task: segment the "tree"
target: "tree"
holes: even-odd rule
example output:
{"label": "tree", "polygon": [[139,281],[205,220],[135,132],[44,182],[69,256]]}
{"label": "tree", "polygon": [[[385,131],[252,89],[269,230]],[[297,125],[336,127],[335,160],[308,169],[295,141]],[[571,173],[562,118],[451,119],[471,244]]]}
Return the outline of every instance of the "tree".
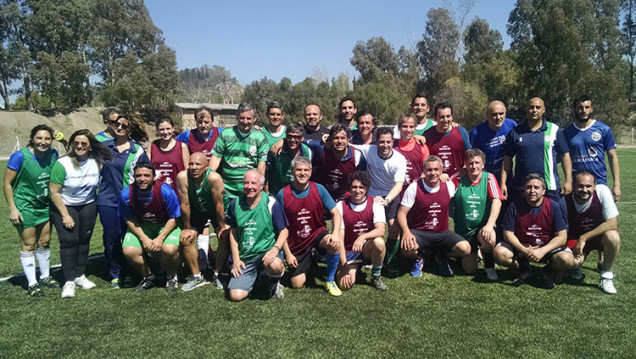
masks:
{"label": "tree", "polygon": [[241,96],[243,89],[236,78],[232,77],[229,71],[222,66],[212,65],[214,66],[202,65],[204,66],[179,71],[179,84],[178,97],[180,101],[191,102],[197,103],[202,102],[214,103],[219,102],[228,103],[232,103]]}
{"label": "tree", "polygon": [[519,94],[521,103],[534,95],[544,99],[548,113],[552,115],[554,120],[563,124],[568,123],[572,112],[572,102],[577,96],[587,93],[592,97],[595,104],[597,117],[613,122],[625,117],[627,84],[621,82],[621,73],[619,45],[620,33],[618,26],[620,0],[518,0],[515,8],[510,15],[508,32],[512,39],[511,49],[517,53],[516,59],[521,71],[519,86]]}
{"label": "tree", "polygon": [[351,65],[361,74],[361,79],[365,82],[382,81],[387,77],[391,78],[396,76],[398,72],[398,61],[397,56],[391,45],[382,37],[375,37],[370,39],[366,42],[358,41],[353,49],[353,56],[350,60]]}
{"label": "tree", "polygon": [[625,14],[624,17],[622,30],[623,38],[623,45],[622,54],[628,57],[629,63],[629,88],[628,95],[631,102],[634,90],[634,72],[635,66],[634,61],[636,57],[636,1],[632,0],[622,0],[622,8]]}
{"label": "tree", "polygon": [[459,64],[456,58],[457,51],[459,46],[460,33],[448,10],[442,8],[429,10],[427,17],[427,21],[423,39],[417,44],[418,56],[419,61],[424,73],[424,81],[423,88],[429,93],[433,93],[444,85],[449,78],[456,77],[459,73]]}

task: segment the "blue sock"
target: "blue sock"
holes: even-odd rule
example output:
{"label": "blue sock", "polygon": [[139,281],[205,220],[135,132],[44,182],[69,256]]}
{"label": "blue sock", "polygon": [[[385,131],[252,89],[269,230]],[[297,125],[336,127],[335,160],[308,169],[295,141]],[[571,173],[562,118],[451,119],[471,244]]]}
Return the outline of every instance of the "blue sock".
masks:
{"label": "blue sock", "polygon": [[327,282],[331,282],[335,281],[335,276],[340,258],[340,254],[327,254],[326,256],[327,270]]}

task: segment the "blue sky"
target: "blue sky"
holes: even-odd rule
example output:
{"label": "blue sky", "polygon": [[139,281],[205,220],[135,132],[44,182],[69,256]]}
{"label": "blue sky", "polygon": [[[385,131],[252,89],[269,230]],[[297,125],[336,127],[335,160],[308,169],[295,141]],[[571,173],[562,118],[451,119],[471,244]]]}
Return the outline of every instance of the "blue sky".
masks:
{"label": "blue sky", "polygon": [[[244,85],[264,77],[278,81],[286,75],[295,83],[313,75],[318,71],[329,78],[336,77],[342,72],[351,78],[358,75],[349,62],[356,41],[365,41],[373,37],[382,36],[393,45],[396,51],[403,45],[409,47],[420,40],[425,28],[426,15],[429,9],[447,6],[454,10],[458,8],[460,0],[402,1],[327,0],[311,2],[299,0],[257,1],[152,0],[146,1],[146,5],[156,26],[162,30],[166,43],[176,51],[179,69],[201,66],[205,64],[223,66]],[[507,19],[516,2],[497,0],[474,0],[475,4],[465,20],[466,25],[477,17],[486,19],[491,27],[500,31],[507,46],[509,42],[506,32]]]}

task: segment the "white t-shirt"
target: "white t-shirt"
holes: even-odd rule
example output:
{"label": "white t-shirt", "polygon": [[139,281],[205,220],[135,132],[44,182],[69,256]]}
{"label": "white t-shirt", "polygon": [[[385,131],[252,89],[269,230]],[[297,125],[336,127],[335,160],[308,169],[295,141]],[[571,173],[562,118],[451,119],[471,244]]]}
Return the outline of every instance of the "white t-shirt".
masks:
{"label": "white t-shirt", "polygon": [[[604,221],[618,216],[619,213],[610,190],[606,185],[600,184],[596,184],[596,193],[602,206]],[[576,211],[579,213],[585,212],[590,207],[591,203],[591,199],[585,203],[580,204],[575,200],[573,201]]]}
{"label": "white t-shirt", "polygon": [[[412,208],[415,202],[418,182],[416,181],[410,184],[406,190],[402,198],[401,205],[408,208]],[[452,198],[454,195],[456,190],[455,186],[451,180],[445,182],[450,197]],[[424,179],[420,179],[422,182],[426,190],[430,193],[435,193],[439,191],[441,187],[439,184],[437,187],[432,188],[427,185],[424,181]]]}
{"label": "white t-shirt", "polygon": [[[386,223],[385,211],[384,207],[381,203],[377,203],[373,202],[373,223]],[[363,203],[358,205],[351,203],[352,210],[356,212],[360,212],[364,210],[369,202],[369,199]],[[336,207],[342,218],[343,216],[343,206],[344,204],[342,200],[336,203]],[[344,218],[341,222],[341,230],[345,230],[344,222]]]}
{"label": "white t-shirt", "polygon": [[93,202],[96,198],[96,194],[100,178],[100,169],[98,164],[95,159],[91,158],[79,163],[79,167],[75,167],[73,158],[69,156],[65,156],[58,159],[58,163],[62,164],[66,174],[64,183],[60,192],[65,205],[75,206],[87,204]]}
{"label": "white t-shirt", "polygon": [[377,145],[365,145],[361,146],[355,146],[364,153],[367,163],[367,172],[371,178],[371,186],[368,191],[369,196],[386,196],[394,186],[396,182],[404,182],[405,180],[407,163],[405,157],[400,153],[394,150],[390,157],[386,159],[382,159],[378,154],[378,150]]}

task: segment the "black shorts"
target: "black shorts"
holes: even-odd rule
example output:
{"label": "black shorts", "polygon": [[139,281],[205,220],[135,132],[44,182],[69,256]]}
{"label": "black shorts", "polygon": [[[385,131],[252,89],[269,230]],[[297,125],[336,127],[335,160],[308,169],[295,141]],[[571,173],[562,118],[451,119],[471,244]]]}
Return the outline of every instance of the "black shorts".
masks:
{"label": "black shorts", "polygon": [[385,207],[385,212],[386,220],[388,221],[396,218],[397,214],[400,204],[401,200],[400,196],[398,196],[391,202],[387,205]]}
{"label": "black shorts", "polygon": [[206,227],[211,226],[213,230],[219,226],[216,216],[211,216],[207,213],[191,212],[190,224],[193,228],[197,230],[198,234],[202,234]]}
{"label": "black shorts", "polygon": [[461,236],[453,231],[434,232],[418,230],[410,230],[416,239],[416,241],[419,247],[418,250],[419,254],[422,255],[433,252],[440,253],[449,253],[457,243],[466,240]]}
{"label": "black shorts", "polygon": [[308,248],[302,253],[295,256],[299,265],[295,268],[290,268],[291,272],[291,277],[294,277],[303,274],[307,273],[310,269],[314,261],[314,249],[318,249],[320,243],[324,237],[330,233],[328,230],[322,230],[316,237],[312,245]]}

